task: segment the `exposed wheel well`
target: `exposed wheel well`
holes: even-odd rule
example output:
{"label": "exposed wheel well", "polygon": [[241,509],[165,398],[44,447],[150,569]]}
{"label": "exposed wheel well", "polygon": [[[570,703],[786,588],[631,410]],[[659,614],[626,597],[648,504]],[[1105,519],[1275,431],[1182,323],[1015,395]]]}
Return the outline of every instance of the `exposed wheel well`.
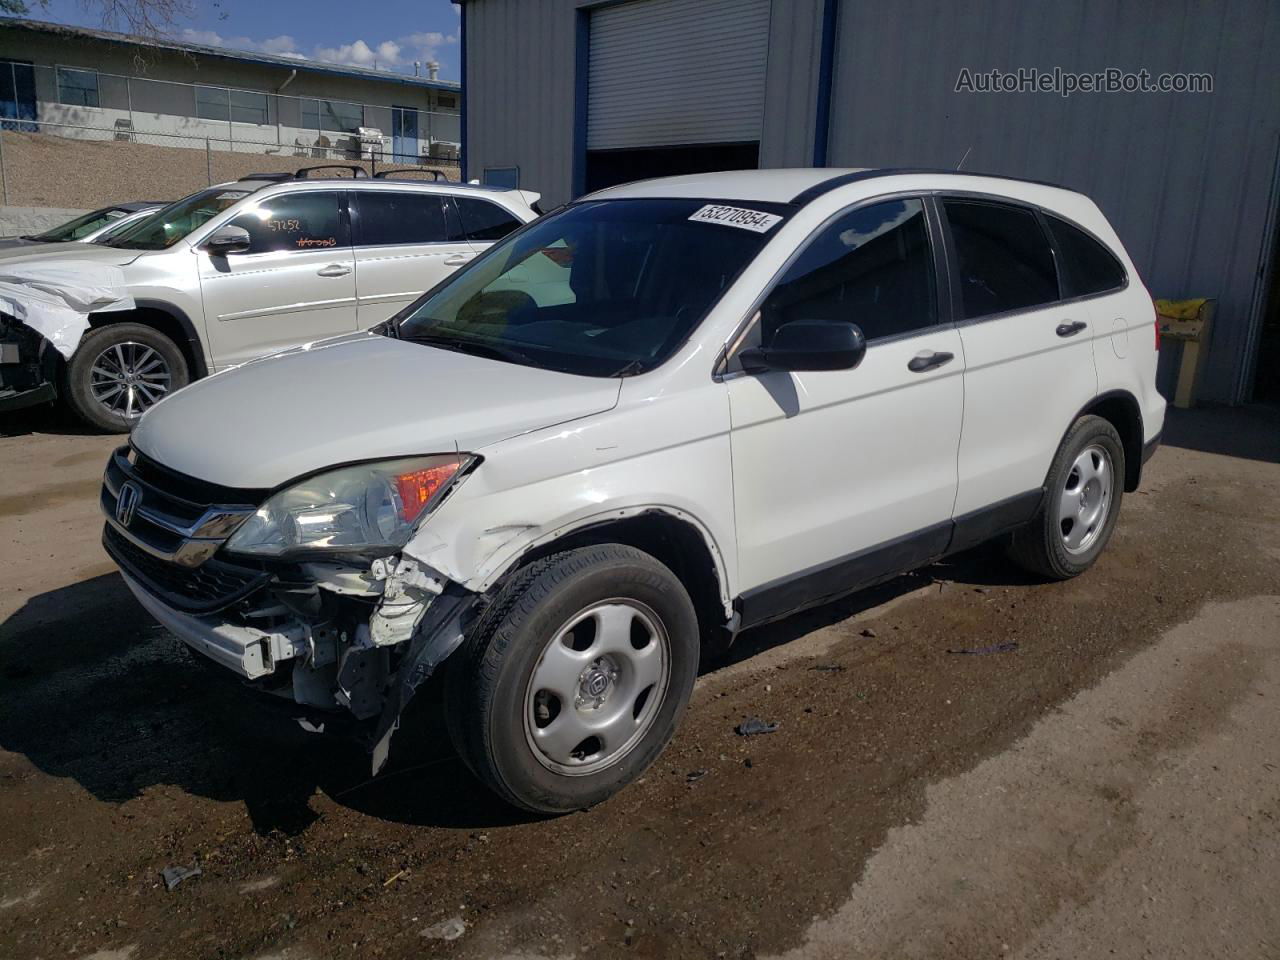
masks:
{"label": "exposed wheel well", "polygon": [[637,516],[608,521],[586,527],[531,550],[521,557],[517,569],[541,557],[584,546],[607,543],[617,543],[632,546],[649,554],[671,569],[689,593],[697,614],[704,644],[718,640],[726,622],[717,567],[706,541],[696,526],[675,516],[655,510]]}
{"label": "exposed wheel well", "polygon": [[181,351],[187,363],[190,379],[195,380],[208,374],[203,354],[192,330],[176,315],[158,307],[140,306],[132,310],[90,314],[90,328],[99,328],[126,322],[139,323],[153,328],[171,339]]}
{"label": "exposed wheel well", "polygon": [[1125,455],[1125,492],[1131,492],[1137,489],[1141,477],[1144,436],[1140,407],[1136,399],[1127,392],[1116,391],[1100,396],[1085,409],[1081,411],[1080,416],[1093,415],[1107,419],[1120,435]]}

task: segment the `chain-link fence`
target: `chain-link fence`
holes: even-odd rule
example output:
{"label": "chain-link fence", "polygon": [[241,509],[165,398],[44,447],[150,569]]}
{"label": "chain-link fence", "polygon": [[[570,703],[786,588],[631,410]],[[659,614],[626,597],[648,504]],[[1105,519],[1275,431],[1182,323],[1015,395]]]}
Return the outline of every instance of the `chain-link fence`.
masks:
{"label": "chain-link fence", "polygon": [[86,209],[122,201],[176,199],[211,184],[237,179],[254,172],[290,172],[304,166],[326,163],[359,164],[371,172],[388,169],[439,170],[447,179],[457,179],[460,132],[456,94],[431,90],[417,94],[429,97],[435,109],[370,104],[117,75],[76,68],[38,66],[0,60],[0,205]]}

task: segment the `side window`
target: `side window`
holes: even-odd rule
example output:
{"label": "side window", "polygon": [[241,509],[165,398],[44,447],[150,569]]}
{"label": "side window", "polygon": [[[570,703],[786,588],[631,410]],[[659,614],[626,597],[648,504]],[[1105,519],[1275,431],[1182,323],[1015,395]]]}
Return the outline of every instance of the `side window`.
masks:
{"label": "side window", "polygon": [[1053,303],[1059,299],[1058,281],[1051,248],[1034,213],[1024,208],[980,201],[945,200],[944,204],[958,261],[964,315],[966,319]]}
{"label": "side window", "polygon": [[499,240],[522,225],[520,221],[502,207],[489,201],[471,197],[455,196],[455,200],[461,217],[463,227],[471,241],[488,242]]}
{"label": "side window", "polygon": [[795,320],[844,320],[856,323],[869,341],[927,327],[937,322],[936,293],[932,256],[923,204],[918,198],[888,201],[852,210],[822,229],[804,249],[771,292],[762,307],[762,340],[767,343],[779,326]]}
{"label": "side window", "polygon": [[1045,218],[1062,261],[1064,297],[1084,296],[1115,289],[1125,285],[1126,275],[1123,265],[1105,246],[1083,231],[1061,219],[1046,214]]}
{"label": "side window", "polygon": [[353,192],[358,212],[358,242],[363,246],[440,243],[448,239],[443,206],[439,195],[400,193],[365,190]]}
{"label": "side window", "polygon": [[349,246],[338,193],[307,192],[281,195],[264,200],[253,209],[235,218],[231,224],[248,230],[251,240],[250,254],[288,250],[307,250]]}

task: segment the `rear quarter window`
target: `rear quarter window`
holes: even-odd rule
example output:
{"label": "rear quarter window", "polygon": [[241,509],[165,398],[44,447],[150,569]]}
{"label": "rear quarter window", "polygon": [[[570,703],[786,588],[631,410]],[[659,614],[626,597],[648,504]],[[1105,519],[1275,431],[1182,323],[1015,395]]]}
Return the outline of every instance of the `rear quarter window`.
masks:
{"label": "rear quarter window", "polygon": [[1106,246],[1079,228],[1053,215],[1046,214],[1045,218],[1061,260],[1063,296],[1068,298],[1095,294],[1117,289],[1125,285],[1127,278],[1124,267]]}
{"label": "rear quarter window", "polygon": [[465,232],[470,240],[478,242],[493,242],[501,239],[522,225],[521,221],[504,208],[490,201],[472,197],[455,196],[455,200]]}

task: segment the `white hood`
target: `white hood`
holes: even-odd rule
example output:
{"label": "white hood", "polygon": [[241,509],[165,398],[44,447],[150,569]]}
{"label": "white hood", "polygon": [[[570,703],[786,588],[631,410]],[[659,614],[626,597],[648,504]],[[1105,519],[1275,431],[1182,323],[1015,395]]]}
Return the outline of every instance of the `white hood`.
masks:
{"label": "white hood", "polygon": [[201,380],[149,409],[133,432],[132,443],[144,454],[168,468],[205,481],[238,488],[273,488],[307,473],[353,461],[442,452],[471,451],[512,436],[608,410],[617,403],[621,380],[576,376],[482,358],[370,334],[361,334],[275,355]]}

